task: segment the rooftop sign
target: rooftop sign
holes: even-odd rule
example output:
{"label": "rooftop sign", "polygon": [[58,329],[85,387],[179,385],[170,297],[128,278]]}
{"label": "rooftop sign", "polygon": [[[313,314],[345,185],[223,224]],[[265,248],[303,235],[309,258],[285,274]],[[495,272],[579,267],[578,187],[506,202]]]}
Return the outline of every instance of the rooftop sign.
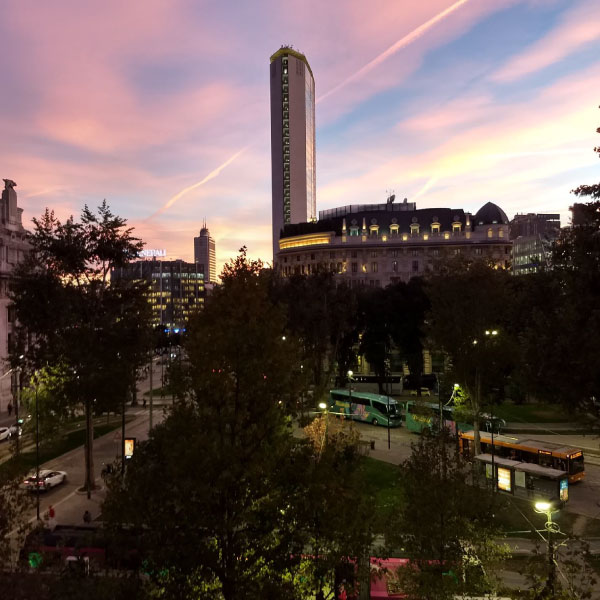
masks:
{"label": "rooftop sign", "polygon": [[157,257],[166,257],[167,253],[166,249],[142,249],[137,255],[142,258]]}

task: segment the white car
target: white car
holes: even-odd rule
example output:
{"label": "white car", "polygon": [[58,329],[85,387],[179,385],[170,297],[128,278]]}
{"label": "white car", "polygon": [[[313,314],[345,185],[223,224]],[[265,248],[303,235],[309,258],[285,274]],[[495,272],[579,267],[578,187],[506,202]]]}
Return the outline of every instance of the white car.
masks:
{"label": "white car", "polygon": [[12,434],[11,428],[5,427],[0,427],[0,441],[9,440]]}
{"label": "white car", "polygon": [[29,490],[34,491],[39,488],[42,491],[46,491],[60,484],[64,483],[67,479],[67,473],[63,471],[55,471],[44,469],[39,471],[39,480],[36,487],[37,476],[35,472],[30,473],[23,483],[24,487]]}

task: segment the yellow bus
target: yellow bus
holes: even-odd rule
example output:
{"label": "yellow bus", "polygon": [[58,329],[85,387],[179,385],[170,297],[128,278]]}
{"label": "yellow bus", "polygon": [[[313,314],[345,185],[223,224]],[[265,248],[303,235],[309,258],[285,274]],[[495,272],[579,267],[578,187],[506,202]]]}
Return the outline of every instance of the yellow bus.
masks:
{"label": "yellow bus", "polygon": [[[493,455],[523,462],[537,464],[541,466],[568,472],[569,484],[585,479],[585,471],[583,451],[579,448],[571,447],[556,443],[537,440],[529,438],[520,438],[503,435],[494,435],[493,442]],[[465,431],[459,433],[461,453],[466,457],[474,457],[474,431]],[[492,439],[490,434],[486,432],[480,432],[481,448],[482,453],[492,453]]]}

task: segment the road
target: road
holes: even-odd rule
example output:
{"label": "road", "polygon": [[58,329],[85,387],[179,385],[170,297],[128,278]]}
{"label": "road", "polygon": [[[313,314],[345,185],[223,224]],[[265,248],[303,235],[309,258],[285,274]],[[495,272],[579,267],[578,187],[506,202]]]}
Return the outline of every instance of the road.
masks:
{"label": "road", "polygon": [[[93,491],[89,500],[86,493],[76,491],[82,486],[84,479],[84,456],[83,447],[77,448],[42,465],[43,468],[65,471],[69,474],[67,482],[48,492],[40,494],[40,512],[42,516],[46,513],[50,505],[54,506],[56,524],[83,524],[82,515],[87,509],[91,514],[93,519],[97,518],[101,511],[101,505],[105,496],[105,491],[100,474],[103,463],[110,463],[118,456],[121,450],[121,436],[120,429],[96,439],[94,443],[94,462],[96,482],[99,488]],[[135,419],[127,424],[126,437],[134,437],[138,440],[146,440],[148,433],[149,419],[147,410],[138,409],[134,413]],[[162,409],[154,411],[154,424],[158,423],[163,417]],[[33,522],[36,518],[35,505],[30,512],[29,520]]]}
{"label": "road", "polygon": [[[369,441],[375,440],[375,449],[369,452],[370,457],[395,464],[399,464],[410,456],[411,450],[410,445],[418,440],[418,436],[403,427],[390,429],[391,447],[388,451],[387,436],[387,428],[364,423],[355,423],[361,434],[361,439]],[[586,476],[585,481],[570,486],[570,497],[565,510],[572,513],[593,518],[600,518],[600,458],[589,453],[586,457]],[[598,440],[594,436],[572,435],[531,435],[537,439],[545,439],[557,443],[582,447],[598,452]],[[582,526],[586,524],[583,519]]]}

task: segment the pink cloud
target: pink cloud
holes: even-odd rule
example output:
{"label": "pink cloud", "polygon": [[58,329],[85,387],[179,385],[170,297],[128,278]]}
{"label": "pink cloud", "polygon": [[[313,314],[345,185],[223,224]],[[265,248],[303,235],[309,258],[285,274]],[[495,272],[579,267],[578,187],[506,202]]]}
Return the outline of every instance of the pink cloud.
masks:
{"label": "pink cloud", "polygon": [[597,0],[592,0],[583,3],[571,10],[553,30],[526,50],[512,59],[494,75],[493,80],[500,82],[511,82],[537,72],[558,62],[588,45],[600,40],[600,13]]}

